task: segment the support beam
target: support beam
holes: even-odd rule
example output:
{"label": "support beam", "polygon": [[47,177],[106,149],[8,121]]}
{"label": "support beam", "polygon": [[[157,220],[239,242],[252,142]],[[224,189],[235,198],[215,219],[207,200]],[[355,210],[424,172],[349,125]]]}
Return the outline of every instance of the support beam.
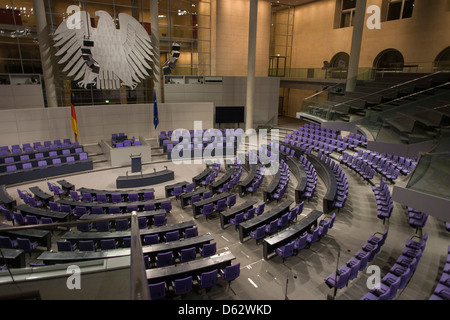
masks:
{"label": "support beam", "polygon": [[353,92],[356,86],[360,56],[361,45],[364,27],[367,0],[356,0],[356,8],[353,29],[351,49],[347,76],[346,91]]}
{"label": "support beam", "polygon": [[247,87],[245,115],[245,130],[253,129],[253,115],[255,95],[255,72],[256,50],[256,44],[257,22],[257,14],[258,0],[250,0],[249,27],[248,55]]}
{"label": "support beam", "polygon": [[49,36],[50,33],[47,22],[45,5],[43,0],[33,0],[34,10],[36,22],[36,26],[39,45],[40,54],[43,73],[43,77],[45,85],[47,107],[58,107],[53,68],[52,61],[52,54],[50,41]]}
{"label": "support beam", "polygon": [[152,44],[154,57],[153,66],[154,66],[153,71],[153,75],[154,89],[156,93],[157,102],[162,104],[161,89],[161,82],[160,59],[160,48],[159,29],[158,14],[159,10],[158,5],[158,0],[150,0],[150,8],[151,30],[151,38]]}

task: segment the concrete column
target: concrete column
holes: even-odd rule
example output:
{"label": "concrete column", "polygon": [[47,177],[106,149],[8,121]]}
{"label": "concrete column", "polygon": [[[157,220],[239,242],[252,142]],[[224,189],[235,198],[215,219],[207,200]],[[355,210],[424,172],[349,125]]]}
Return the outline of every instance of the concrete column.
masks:
{"label": "concrete column", "polygon": [[253,129],[253,115],[255,95],[255,72],[256,50],[257,19],[258,0],[250,0],[249,27],[248,55],[247,87],[245,115],[245,130]]}
{"label": "concrete column", "polygon": [[154,66],[153,73],[154,89],[156,93],[157,101],[158,103],[162,103],[161,90],[161,79],[160,56],[160,48],[159,31],[158,12],[159,12],[158,5],[158,0],[150,0],[150,8],[151,30],[151,35],[152,47],[154,48],[153,52],[154,56]]}
{"label": "concrete column", "polygon": [[354,20],[353,29],[351,49],[348,69],[346,87],[346,91],[352,92],[355,88],[357,79],[359,63],[362,38],[365,24],[365,20],[366,6],[367,0],[356,0],[356,8]]}
{"label": "concrete column", "polygon": [[58,107],[57,99],[54,76],[54,72],[52,62],[52,56],[51,45],[49,35],[49,30],[46,17],[45,5],[43,0],[33,0],[35,20],[36,20],[36,27],[39,45],[40,54],[44,80],[45,84],[47,107]]}

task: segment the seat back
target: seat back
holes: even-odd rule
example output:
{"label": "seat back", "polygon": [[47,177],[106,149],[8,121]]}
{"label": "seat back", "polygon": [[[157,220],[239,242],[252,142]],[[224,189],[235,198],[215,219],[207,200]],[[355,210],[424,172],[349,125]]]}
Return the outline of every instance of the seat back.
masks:
{"label": "seat back", "polygon": [[117,214],[121,213],[121,211],[120,207],[109,207],[108,209],[108,213],[111,214]]}
{"label": "seat back", "polygon": [[158,267],[162,267],[166,266],[173,265],[173,254],[171,251],[167,251],[169,252],[158,253],[156,258]]}
{"label": "seat back", "polygon": [[182,295],[187,293],[191,291],[193,282],[192,276],[188,276],[188,277],[180,279],[176,279],[173,283],[174,293],[178,295]]}
{"label": "seat back", "polygon": [[80,251],[94,251],[96,250],[94,241],[92,240],[80,240],[78,243],[78,247]]}
{"label": "seat back", "polygon": [[193,260],[195,260],[196,256],[196,249],[197,248],[194,247],[190,248],[182,249],[180,253],[180,260],[181,262],[185,262]]}
{"label": "seat back", "polygon": [[101,250],[108,250],[115,249],[117,248],[116,244],[116,240],[114,239],[102,239],[100,242]]}
{"label": "seat back", "polygon": [[145,235],[144,238],[144,245],[150,245],[159,243],[159,236],[157,234],[154,234],[150,235]]}
{"label": "seat back", "polygon": [[155,215],[153,219],[154,219],[154,222],[153,222],[155,226],[162,226],[166,224],[166,215],[164,214],[157,214],[159,215]]}
{"label": "seat back", "polygon": [[218,279],[218,273],[217,269],[211,271],[202,273],[199,278],[200,286],[203,288],[208,288],[213,286],[217,283]]}
{"label": "seat back", "polygon": [[222,274],[223,279],[227,281],[231,281],[237,279],[240,275],[240,263],[236,263],[236,264],[225,267],[225,269],[223,269]]}
{"label": "seat back", "polygon": [[57,247],[58,251],[73,251],[72,246],[72,244],[68,241],[57,241]]}
{"label": "seat back", "polygon": [[215,242],[208,244],[204,244],[200,251],[202,257],[208,257],[214,255],[216,252],[216,243]]}
{"label": "seat back", "polygon": [[158,300],[163,298],[166,294],[166,283],[164,282],[159,282],[161,283],[149,284],[148,286],[150,294],[150,299],[153,300]]}

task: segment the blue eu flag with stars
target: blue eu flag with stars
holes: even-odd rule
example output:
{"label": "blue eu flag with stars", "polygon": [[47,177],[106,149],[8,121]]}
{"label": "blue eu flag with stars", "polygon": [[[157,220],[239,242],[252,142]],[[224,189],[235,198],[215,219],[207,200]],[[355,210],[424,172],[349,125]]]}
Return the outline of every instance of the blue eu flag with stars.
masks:
{"label": "blue eu flag with stars", "polygon": [[158,112],[157,101],[156,96],[156,92],[154,92],[154,116],[153,121],[155,128],[156,129],[159,123]]}

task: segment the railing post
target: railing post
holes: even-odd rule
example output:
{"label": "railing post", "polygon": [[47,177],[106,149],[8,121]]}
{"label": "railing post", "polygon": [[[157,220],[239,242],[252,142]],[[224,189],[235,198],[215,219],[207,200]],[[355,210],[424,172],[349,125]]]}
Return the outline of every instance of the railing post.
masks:
{"label": "railing post", "polygon": [[136,211],[133,211],[131,215],[131,241],[130,264],[130,300],[149,300],[149,292],[147,279],[146,277],[144,261],[142,250],[142,246],[140,236],[140,231],[138,223],[138,216]]}

